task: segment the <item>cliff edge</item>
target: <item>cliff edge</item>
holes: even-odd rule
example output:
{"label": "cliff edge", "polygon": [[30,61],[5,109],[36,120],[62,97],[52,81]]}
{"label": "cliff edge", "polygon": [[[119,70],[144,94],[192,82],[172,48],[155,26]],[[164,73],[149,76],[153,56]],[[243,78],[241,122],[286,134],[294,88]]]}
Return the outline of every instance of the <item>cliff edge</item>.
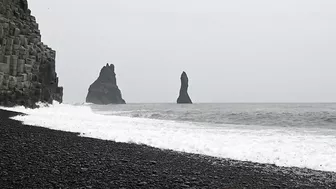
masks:
{"label": "cliff edge", "polygon": [[23,105],[27,107],[35,107],[35,102],[45,102],[50,103],[54,100],[62,102],[63,88],[58,86],[58,78],[55,69],[55,62],[56,52],[46,45],[41,42],[41,35],[35,17],[31,15],[31,12],[28,8],[28,4],[27,0],[0,0],[0,105],[5,106]]}

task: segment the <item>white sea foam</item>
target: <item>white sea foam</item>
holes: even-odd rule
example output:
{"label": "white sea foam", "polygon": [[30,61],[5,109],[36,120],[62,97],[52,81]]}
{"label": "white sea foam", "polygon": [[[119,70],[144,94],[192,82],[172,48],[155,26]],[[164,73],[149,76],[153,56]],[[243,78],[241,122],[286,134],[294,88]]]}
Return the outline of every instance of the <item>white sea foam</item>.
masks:
{"label": "white sea foam", "polygon": [[94,114],[89,106],[78,106],[63,104],[56,104],[48,107],[44,106],[38,109],[26,109],[22,107],[8,108],[1,108],[9,110],[16,111],[28,114],[27,116],[17,116],[12,119],[23,121],[27,125],[37,125],[53,129],[74,132],[79,132],[83,136],[111,140],[119,142],[131,142],[144,144],[155,147],[193,153],[203,154],[218,157],[240,160],[275,164],[281,166],[289,166],[304,167],[318,170],[331,171],[336,172],[336,134],[335,130],[320,129],[309,128],[311,129],[280,127],[248,126],[226,125],[206,125],[206,123],[194,123],[124,117],[109,115]]}

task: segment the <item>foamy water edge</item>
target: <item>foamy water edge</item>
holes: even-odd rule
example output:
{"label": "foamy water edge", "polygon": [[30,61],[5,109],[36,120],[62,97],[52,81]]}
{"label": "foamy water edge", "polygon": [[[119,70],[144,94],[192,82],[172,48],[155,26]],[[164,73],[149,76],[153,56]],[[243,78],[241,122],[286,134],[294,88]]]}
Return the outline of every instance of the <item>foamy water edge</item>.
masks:
{"label": "foamy water edge", "polygon": [[156,120],[144,118],[135,118],[107,115],[102,115],[94,113],[88,105],[78,105],[58,104],[56,103],[48,107],[44,106],[38,109],[27,109],[23,107],[6,108],[0,107],[3,109],[25,113],[25,116],[17,116],[11,119],[19,120],[28,125],[36,125],[52,129],[66,131],[81,133],[81,136],[121,142],[131,142],[139,144],[145,144],[154,147],[192,153],[202,154],[216,157],[261,163],[275,164],[279,166],[308,168],[318,170],[336,172],[336,151],[336,135],[335,131],[323,129],[320,130],[312,129],[250,126],[248,127],[232,125],[217,125],[197,124],[189,122],[183,122],[160,120]]}

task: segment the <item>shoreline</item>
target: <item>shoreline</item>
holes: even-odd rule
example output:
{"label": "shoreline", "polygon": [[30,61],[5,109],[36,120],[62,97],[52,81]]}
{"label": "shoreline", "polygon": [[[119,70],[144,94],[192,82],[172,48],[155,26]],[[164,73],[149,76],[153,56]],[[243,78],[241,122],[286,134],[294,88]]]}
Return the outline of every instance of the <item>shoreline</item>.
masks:
{"label": "shoreline", "polygon": [[0,109],[0,188],[109,188],[336,188],[336,172],[317,171],[308,169],[280,167],[273,165],[226,159],[222,159],[206,156],[159,149],[143,145],[116,142],[78,136],[78,133],[58,131],[36,126],[29,126],[8,118],[21,114]]}

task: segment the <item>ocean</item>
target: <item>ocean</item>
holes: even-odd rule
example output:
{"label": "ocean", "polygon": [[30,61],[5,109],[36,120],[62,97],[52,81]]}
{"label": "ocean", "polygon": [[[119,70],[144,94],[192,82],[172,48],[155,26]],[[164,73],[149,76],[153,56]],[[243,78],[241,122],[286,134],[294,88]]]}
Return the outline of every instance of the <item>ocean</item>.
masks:
{"label": "ocean", "polygon": [[25,113],[28,115],[13,117],[29,125],[36,125],[53,129],[80,133],[81,136],[121,142],[143,144],[158,148],[205,155],[216,157],[261,163],[274,164],[280,166],[307,168],[317,170],[336,172],[336,104],[329,103],[319,104],[284,104],[245,104],[241,103],[201,104],[180,105],[176,104],[137,104],[115,105],[98,105],[86,104],[76,105],[55,103],[50,106],[43,106],[38,109],[26,109],[22,107],[8,108],[3,109]]}

